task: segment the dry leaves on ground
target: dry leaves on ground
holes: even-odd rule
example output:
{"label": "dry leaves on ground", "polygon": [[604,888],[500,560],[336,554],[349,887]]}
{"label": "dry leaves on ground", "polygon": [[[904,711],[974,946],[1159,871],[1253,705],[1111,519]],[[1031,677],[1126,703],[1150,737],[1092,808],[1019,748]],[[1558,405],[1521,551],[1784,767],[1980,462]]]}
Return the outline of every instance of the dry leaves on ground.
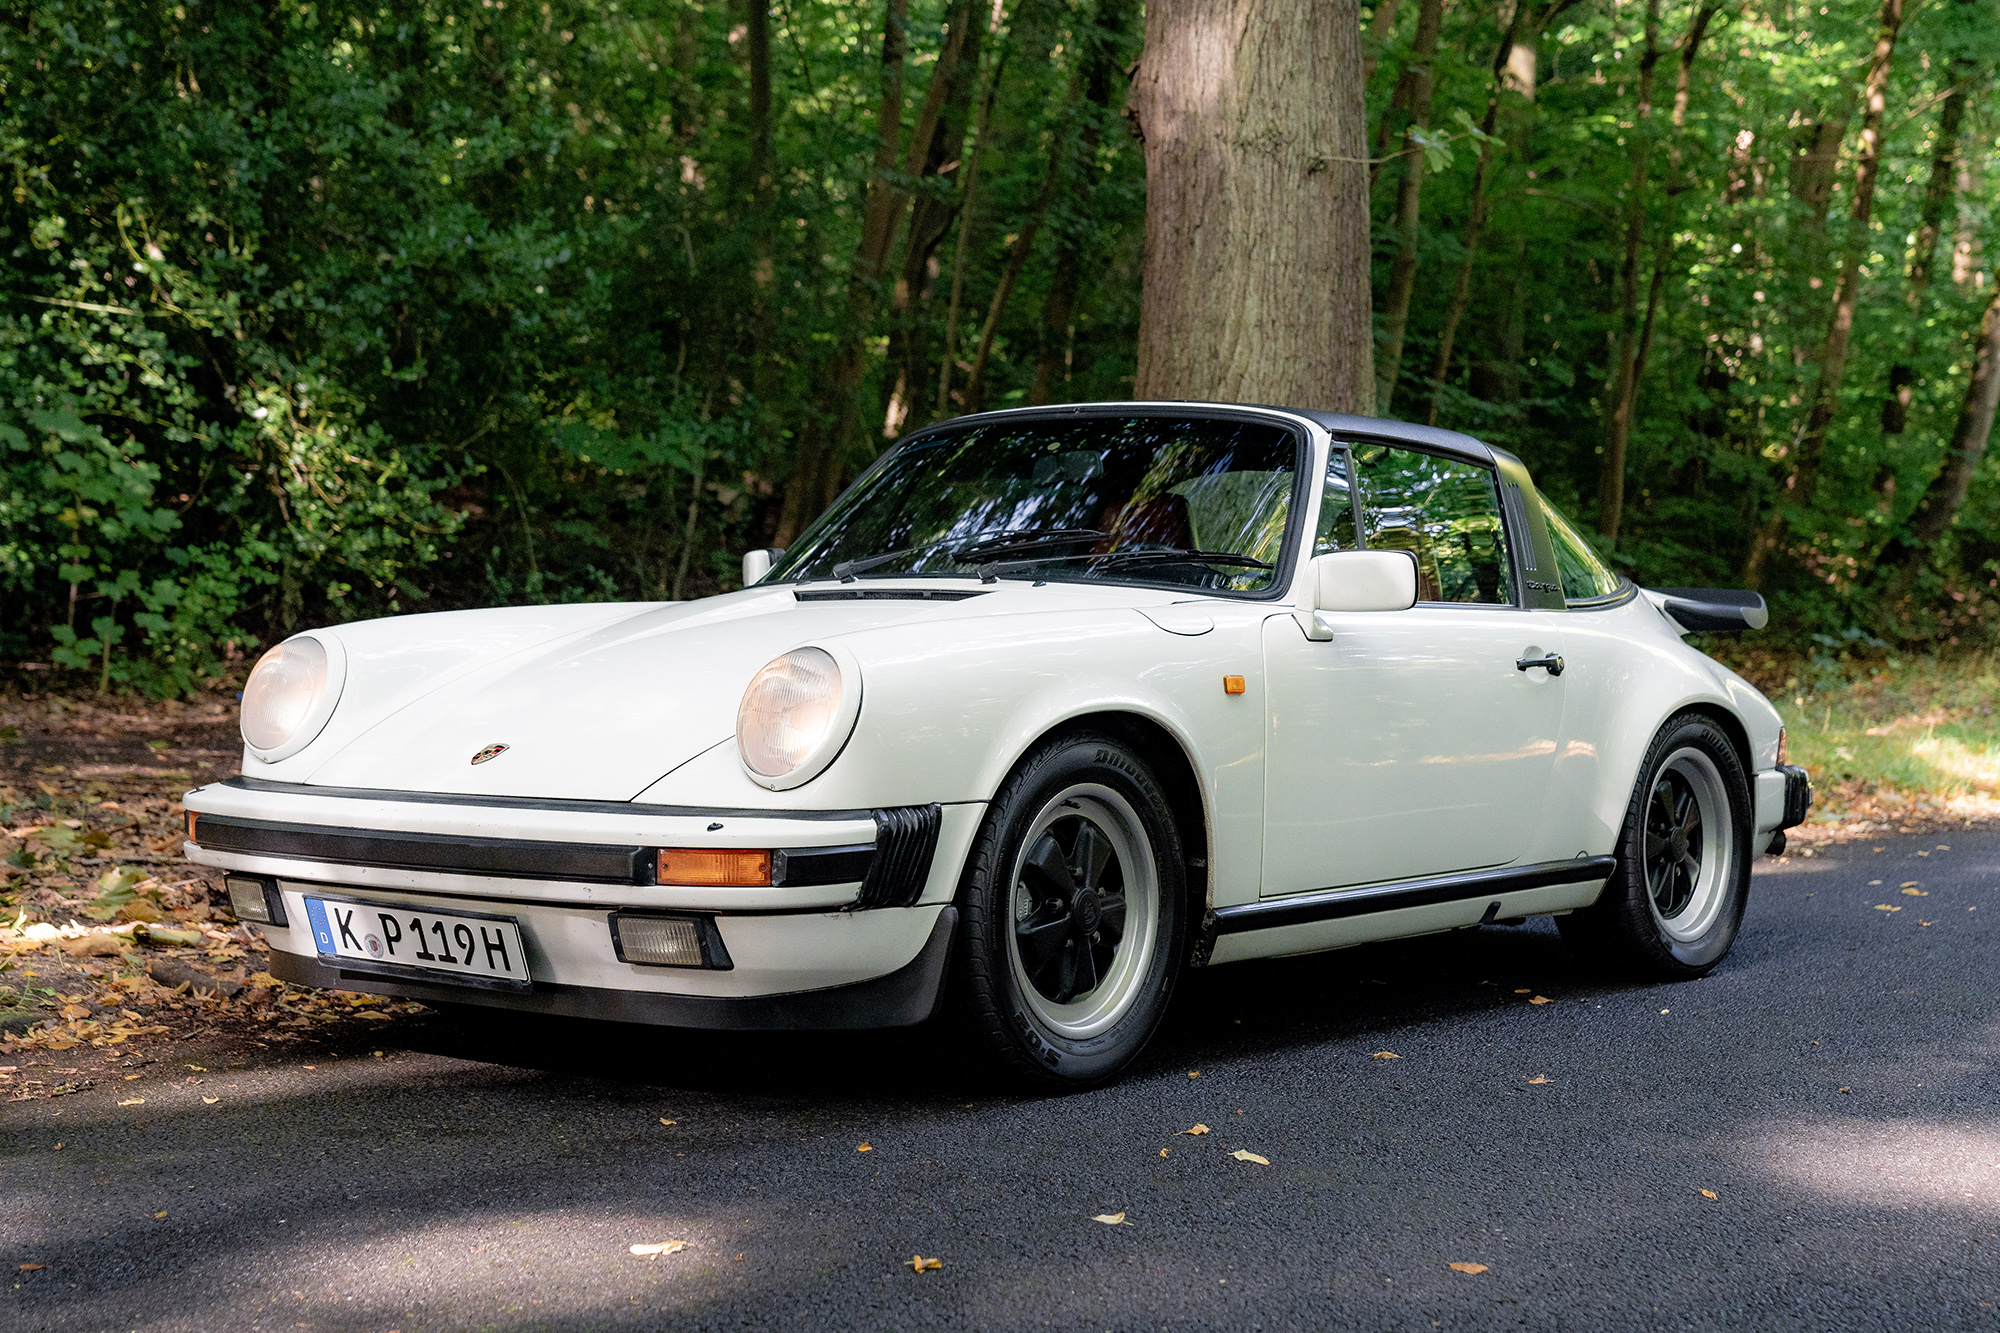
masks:
{"label": "dry leaves on ground", "polygon": [[864,1141],[856,1147],[856,1152],[868,1152],[873,1151],[872,1143]]}
{"label": "dry leaves on ground", "polygon": [[1552,1083],[1554,1081],[1548,1075],[1539,1075],[1525,1080],[1532,1085],[1536,1085]]}
{"label": "dry leaves on ground", "polygon": [[1703,1197],[1709,1200],[1714,1201],[1719,1200],[1719,1195],[1713,1190],[1703,1189],[1699,1191]]}
{"label": "dry leaves on ground", "polygon": [[1180,1135],[1190,1135],[1197,1136],[1208,1135],[1211,1131],[1207,1125],[1198,1122],[1188,1129],[1176,1132]]}
{"label": "dry leaves on ground", "polygon": [[1467,1261],[1453,1261],[1448,1264],[1449,1268],[1454,1271],[1470,1275],[1478,1275],[1489,1271],[1488,1266],[1479,1263]]}
{"label": "dry leaves on ground", "polygon": [[1234,1159],[1266,1166],[1270,1165],[1269,1159],[1244,1149],[1237,1149],[1230,1154]]}
{"label": "dry leaves on ground", "polygon": [[1392,1060],[1401,1058],[1398,1054],[1387,1050],[1382,1050],[1372,1054],[1370,1058],[1378,1060]]}
{"label": "dry leaves on ground", "polygon": [[944,1266],[941,1258],[927,1258],[915,1253],[912,1259],[904,1262],[904,1266],[912,1267],[914,1272],[921,1273],[927,1271],[939,1270]]}
{"label": "dry leaves on ground", "polygon": [[1126,1214],[1123,1210],[1114,1214],[1102,1214],[1093,1216],[1090,1220],[1107,1225],[1130,1225],[1126,1220]]}
{"label": "dry leaves on ground", "polygon": [[1532,1005],[1545,1005],[1553,1002],[1547,997],[1538,994],[1532,996],[1529,1002]]}

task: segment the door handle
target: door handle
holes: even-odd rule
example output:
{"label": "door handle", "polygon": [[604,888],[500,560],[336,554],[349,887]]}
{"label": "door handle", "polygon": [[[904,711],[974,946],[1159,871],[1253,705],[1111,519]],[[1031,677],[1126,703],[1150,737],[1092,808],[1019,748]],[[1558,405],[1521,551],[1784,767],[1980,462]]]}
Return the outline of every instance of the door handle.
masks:
{"label": "door handle", "polygon": [[1516,669],[1524,672],[1537,667],[1546,669],[1551,677],[1560,677],[1564,670],[1564,660],[1560,655],[1553,654],[1542,657],[1517,659]]}

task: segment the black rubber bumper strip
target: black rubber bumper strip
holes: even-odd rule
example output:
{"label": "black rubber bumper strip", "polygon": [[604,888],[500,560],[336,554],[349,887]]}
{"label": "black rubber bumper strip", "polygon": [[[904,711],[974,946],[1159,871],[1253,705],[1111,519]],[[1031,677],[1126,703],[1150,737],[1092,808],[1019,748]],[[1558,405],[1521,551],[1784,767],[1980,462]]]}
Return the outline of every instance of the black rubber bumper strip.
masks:
{"label": "black rubber bumper strip", "polygon": [[401,981],[323,965],[314,959],[273,949],[269,971],[281,980],[304,985],[550,1015],[607,1021],[714,1030],[824,1030],[908,1027],[931,1018],[943,991],[957,915],[954,906],[943,906],[924,946],[909,964],[881,978],[824,989],[767,996],[733,997],[692,996],[535,982],[533,991],[521,994],[415,981]]}
{"label": "black rubber bumper strip", "polygon": [[1478,871],[1373,886],[1320,890],[1276,899],[1215,909],[1218,934],[1229,934],[1345,918],[1393,910],[1488,897],[1493,894],[1607,879],[1616,869],[1616,858],[1604,856]]}
{"label": "black rubber bumper strip", "polygon": [[373,867],[526,879],[629,885],[653,883],[654,858],[646,847],[348,829],[200,814],[196,831],[197,845],[207,850]]}

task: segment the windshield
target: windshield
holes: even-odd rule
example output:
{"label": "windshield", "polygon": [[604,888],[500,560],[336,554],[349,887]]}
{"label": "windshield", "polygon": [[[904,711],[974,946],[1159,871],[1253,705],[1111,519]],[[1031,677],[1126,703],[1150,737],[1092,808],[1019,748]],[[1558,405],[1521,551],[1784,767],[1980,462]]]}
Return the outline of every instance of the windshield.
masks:
{"label": "windshield", "polygon": [[1138,582],[1253,594],[1271,590],[1281,567],[1302,441],[1292,430],[1274,423],[1166,416],[997,421],[926,437],[901,448],[847,493],[791,547],[768,581],[911,576],[1028,578],[1037,580]]}

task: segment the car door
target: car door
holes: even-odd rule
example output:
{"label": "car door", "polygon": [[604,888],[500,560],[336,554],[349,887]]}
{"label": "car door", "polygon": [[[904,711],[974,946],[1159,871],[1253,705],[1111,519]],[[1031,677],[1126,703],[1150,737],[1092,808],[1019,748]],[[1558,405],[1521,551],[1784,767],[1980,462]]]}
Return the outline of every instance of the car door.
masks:
{"label": "car door", "polygon": [[1536,562],[1503,518],[1499,477],[1482,463],[1395,446],[1359,443],[1334,449],[1324,489],[1315,554],[1356,547],[1411,550],[1419,565],[1419,603],[1405,612],[1320,614],[1325,640],[1309,639],[1296,618],[1271,617],[1263,639],[1268,702],[1264,896],[1505,865],[1531,847],[1562,732],[1563,692],[1559,672],[1520,663],[1562,654],[1560,612],[1527,608],[1520,587]]}

